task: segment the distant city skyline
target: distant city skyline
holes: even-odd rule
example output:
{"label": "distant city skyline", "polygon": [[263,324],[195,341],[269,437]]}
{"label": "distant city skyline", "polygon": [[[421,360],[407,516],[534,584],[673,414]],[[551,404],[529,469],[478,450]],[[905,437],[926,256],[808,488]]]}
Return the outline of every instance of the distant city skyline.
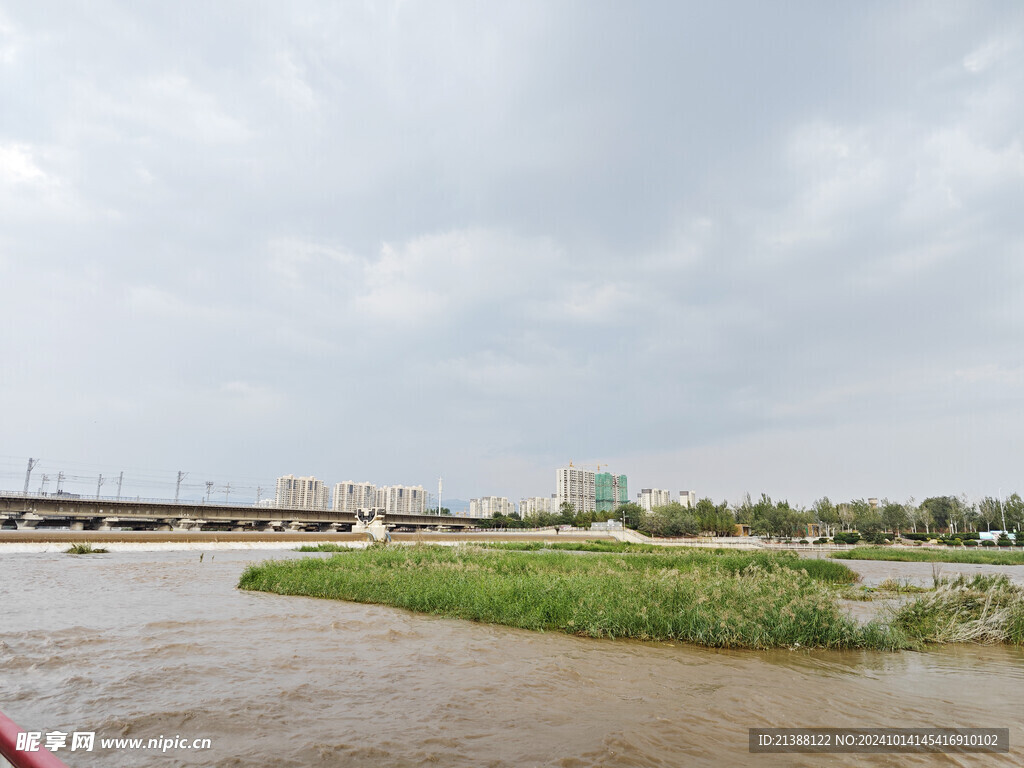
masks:
{"label": "distant city skyline", "polygon": [[0,9],[0,360],[0,446],[12,458],[3,481],[17,491],[28,456],[42,458],[36,477],[63,471],[58,457],[92,469],[64,468],[67,483],[109,491],[115,478],[172,496],[179,470],[191,495],[273,492],[279,474],[420,484],[461,498],[546,496],[555,466],[600,464],[628,477],[630,490],[690,488],[717,501],[767,494],[806,506],[819,497],[991,496],[1019,484],[1024,444],[1024,99],[1024,7],[1016,3],[609,3],[406,3],[263,5],[51,4],[11,0]]}
{"label": "distant city skyline", "polygon": [[[30,477],[29,493],[57,493],[59,480],[63,491],[87,497],[96,495],[98,490],[104,498],[115,498],[119,479],[123,498],[172,499],[178,490],[183,501],[198,501],[209,497],[214,502],[229,501],[233,503],[276,503],[279,482],[288,475],[261,481],[245,476],[230,478],[216,473],[184,472],[182,485],[176,489],[176,472],[133,468],[118,470],[114,464],[106,467],[63,461],[58,464],[36,457]],[[698,499],[709,498],[716,503],[724,501],[734,508],[742,502],[748,492],[755,501],[764,492],[775,500],[787,500],[796,507],[808,507],[822,496],[828,496],[833,503],[884,498],[901,502],[912,498],[919,502],[929,496],[965,496],[974,503],[986,497],[1005,498],[1014,493],[1024,493],[1024,487],[1008,486],[977,494],[935,491],[904,497],[864,493],[845,496],[828,492],[806,500],[788,494],[772,494],[762,490],[751,490],[732,498],[690,489],[672,491],[668,488],[653,488],[636,486],[625,501],[637,503],[643,508],[676,501],[691,507]],[[417,489],[416,503],[428,511],[437,507],[437,496],[419,483],[380,485],[350,481],[334,482],[331,477],[319,478],[314,475],[293,476],[293,480],[312,480],[320,484],[317,493],[327,493],[326,501],[319,501],[337,510],[338,489],[349,486],[362,486],[365,493],[357,498],[364,506],[383,506],[376,492],[381,489],[398,488]],[[443,506],[468,512],[474,499],[492,499],[486,503],[493,506],[496,499],[505,498],[517,512],[524,501],[534,509],[557,511],[560,504],[556,484],[552,484],[547,493],[470,494],[455,492],[443,499]],[[17,469],[18,457],[0,457],[0,492],[17,493],[23,489],[27,460]],[[582,473],[596,474],[596,463],[591,470],[585,465],[573,468]],[[365,489],[372,489],[372,502],[368,504]],[[292,500],[284,504],[302,507],[305,503]],[[312,485],[306,492],[314,492]]]}

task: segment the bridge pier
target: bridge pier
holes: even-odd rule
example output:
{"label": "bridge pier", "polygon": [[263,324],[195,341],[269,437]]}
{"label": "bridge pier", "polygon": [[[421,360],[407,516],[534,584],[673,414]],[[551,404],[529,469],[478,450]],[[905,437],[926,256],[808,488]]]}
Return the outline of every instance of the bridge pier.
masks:
{"label": "bridge pier", "polygon": [[18,529],[33,530],[38,526],[40,519],[22,517],[14,520]]}

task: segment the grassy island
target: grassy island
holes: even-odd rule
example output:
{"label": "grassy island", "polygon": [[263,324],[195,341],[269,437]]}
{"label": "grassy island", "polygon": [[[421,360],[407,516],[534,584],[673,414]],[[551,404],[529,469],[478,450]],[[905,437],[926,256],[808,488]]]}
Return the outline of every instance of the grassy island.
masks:
{"label": "grassy island", "polygon": [[857,576],[839,562],[824,560],[802,560],[788,553],[699,551],[592,553],[497,550],[471,546],[445,547],[419,545],[373,547],[322,558],[267,562],[246,568],[239,583],[241,589],[388,605],[424,613],[542,631],[558,631],[590,637],[680,641],[713,647],[765,649],[783,647],[898,649],[916,647],[928,642],[1024,642],[1024,590],[1001,578],[945,585],[896,611],[891,621],[859,625],[840,609],[836,598]]}
{"label": "grassy island", "polygon": [[970,549],[951,548],[937,549],[890,547],[878,547],[864,546],[833,554],[832,558],[840,559],[892,561],[913,562],[934,562],[972,564],[1007,565],[1024,565],[1024,551],[1019,549],[1014,551],[1001,551],[995,548],[985,549],[980,548]]}

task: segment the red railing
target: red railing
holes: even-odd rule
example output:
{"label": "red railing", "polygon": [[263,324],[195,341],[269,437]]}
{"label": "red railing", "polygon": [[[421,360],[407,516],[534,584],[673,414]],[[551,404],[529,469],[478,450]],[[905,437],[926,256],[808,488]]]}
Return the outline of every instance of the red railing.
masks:
{"label": "red railing", "polygon": [[18,750],[18,736],[26,731],[0,712],[0,754],[15,768],[67,768],[67,766],[51,752],[41,745],[38,751],[26,751]]}

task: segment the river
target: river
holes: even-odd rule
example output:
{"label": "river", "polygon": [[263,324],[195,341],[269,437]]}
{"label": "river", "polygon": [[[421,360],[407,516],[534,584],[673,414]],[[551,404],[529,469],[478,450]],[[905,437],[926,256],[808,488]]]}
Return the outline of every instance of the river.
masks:
{"label": "river", "polygon": [[[593,640],[422,616],[387,607],[242,592],[234,587],[245,564],[271,557],[295,557],[291,552],[218,551],[137,552],[76,557],[60,554],[0,554],[0,709],[30,731],[96,732],[95,751],[57,752],[71,766],[205,766],[240,768],[252,766],[616,766],[1019,765],[1023,763],[1024,650],[1004,647],[950,647],[919,653],[712,650],[677,644]],[[1010,755],[758,755],[747,752],[748,727],[879,727],[1010,727]],[[101,749],[100,738],[175,738],[211,740],[209,750]]]}

